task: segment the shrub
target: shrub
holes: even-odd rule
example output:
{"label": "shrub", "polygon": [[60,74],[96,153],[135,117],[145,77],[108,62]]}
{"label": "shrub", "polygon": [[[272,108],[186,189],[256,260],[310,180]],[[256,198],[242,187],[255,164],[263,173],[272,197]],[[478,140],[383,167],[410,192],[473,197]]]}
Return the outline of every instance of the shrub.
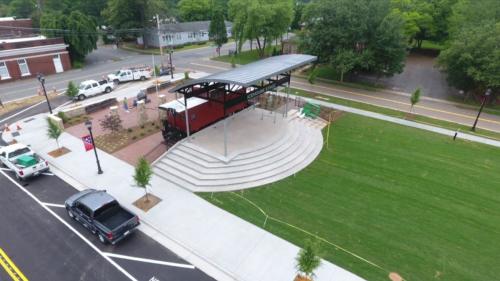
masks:
{"label": "shrub", "polygon": [[186,70],[184,73],[184,78],[185,80],[189,80],[190,79],[189,74],[188,70],[187,72]]}
{"label": "shrub", "polygon": [[72,82],[74,81],[70,81],[68,84],[66,92],[66,95],[71,98],[75,97],[78,93],[78,89],[74,83]]}
{"label": "shrub", "polygon": [[58,112],[57,116],[62,120],[63,124],[66,124],[67,123],[69,119],[64,112],[60,111],[61,112]]}

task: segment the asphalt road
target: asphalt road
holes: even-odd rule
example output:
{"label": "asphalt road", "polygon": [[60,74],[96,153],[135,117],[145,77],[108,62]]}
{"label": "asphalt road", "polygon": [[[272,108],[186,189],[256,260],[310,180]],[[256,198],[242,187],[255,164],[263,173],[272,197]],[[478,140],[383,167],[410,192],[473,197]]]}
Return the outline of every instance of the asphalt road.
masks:
{"label": "asphalt road", "polygon": [[[152,65],[152,56],[138,53],[121,50],[115,50],[109,47],[100,47],[100,49],[96,50],[87,58],[88,62],[84,68],[72,70],[57,74],[46,76],[46,80],[45,85],[47,90],[57,89],[58,90],[65,89],[69,81],[73,81],[77,84],[84,80],[93,79],[99,79],[122,68],[145,64]],[[35,95],[40,85],[36,78],[29,79],[0,84],[0,98],[4,102]],[[195,68],[191,63],[215,55],[215,47],[203,47],[195,49],[174,52],[172,60],[178,71],[183,71]],[[235,43],[228,43],[222,47],[221,54],[227,53],[229,49],[235,49]],[[155,63],[159,65],[160,57],[155,55]],[[247,48],[248,43],[243,48]],[[164,55],[164,60],[168,57]]]}
{"label": "asphalt road", "polygon": [[[0,174],[0,185],[2,196],[0,196],[0,246],[28,280],[66,280],[112,281],[137,280],[143,281],[194,280],[214,280],[198,269],[186,262],[139,230],[115,246],[102,244],[85,228],[68,217],[62,205],[65,199],[77,191],[59,178],[49,173],[29,181],[24,187],[17,185],[7,178],[13,172],[2,170]],[[0,267],[0,280],[11,280],[2,266]],[[32,194],[36,199],[30,197],[26,192]],[[128,278],[126,274],[130,275],[134,279]]]}

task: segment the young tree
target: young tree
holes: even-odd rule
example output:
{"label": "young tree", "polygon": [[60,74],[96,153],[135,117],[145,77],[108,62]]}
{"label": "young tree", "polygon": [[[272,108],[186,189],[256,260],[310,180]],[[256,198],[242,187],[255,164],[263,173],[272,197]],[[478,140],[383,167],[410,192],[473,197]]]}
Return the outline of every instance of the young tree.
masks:
{"label": "young tree", "polygon": [[228,42],[226,24],[225,26],[224,16],[224,12],[219,8],[215,8],[213,12],[212,18],[210,22],[209,31],[209,36],[211,40],[213,40],[218,48],[218,54],[220,57],[220,49],[223,44]]}
{"label": "young tree", "polygon": [[50,118],[47,118],[48,127],[47,134],[48,137],[55,140],[57,145],[58,149],[60,149],[59,142],[58,140],[61,135],[63,131],[58,125],[57,123]]}
{"label": "young tree", "polygon": [[78,93],[78,89],[74,83],[72,82],[74,81],[70,81],[68,84],[66,92],[66,95],[71,98],[74,98]]}
{"label": "young tree", "polygon": [[111,113],[106,115],[105,115],[104,119],[100,120],[100,126],[105,130],[109,131],[113,134],[115,134],[119,132],[123,127],[122,126],[122,120],[118,114]]}
{"label": "young tree", "polygon": [[296,267],[300,274],[304,274],[307,279],[311,280],[314,275],[314,272],[317,267],[319,267],[321,260],[315,253],[315,246],[311,242],[307,242],[305,247],[299,251],[298,255],[296,258]]}
{"label": "young tree", "polygon": [[410,104],[411,102],[410,112],[412,112],[414,106],[420,101],[421,89],[419,88],[417,88],[412,94],[410,97]]}
{"label": "young tree", "polygon": [[150,181],[153,174],[152,168],[151,167],[144,157],[141,157],[138,162],[135,168],[135,174],[133,178],[137,186],[144,189],[145,191],[146,198],[146,202],[149,202],[149,199],[147,187],[148,186],[150,185]]}
{"label": "young tree", "polygon": [[355,67],[357,63],[357,59],[358,59],[356,55],[352,50],[348,50],[340,49],[334,55],[332,59],[331,64],[339,73],[340,71],[340,82],[344,82],[344,74],[349,72]]}

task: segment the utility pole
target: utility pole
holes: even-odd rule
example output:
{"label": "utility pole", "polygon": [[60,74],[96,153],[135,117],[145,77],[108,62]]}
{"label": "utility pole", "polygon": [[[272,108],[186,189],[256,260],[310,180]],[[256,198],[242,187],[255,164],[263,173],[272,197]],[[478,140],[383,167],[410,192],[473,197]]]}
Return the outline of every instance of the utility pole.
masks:
{"label": "utility pole", "polygon": [[160,25],[159,14],[157,14],[156,17],[157,24],[158,38],[159,42],[160,56],[160,62],[161,62],[163,57],[162,42],[161,38]]}

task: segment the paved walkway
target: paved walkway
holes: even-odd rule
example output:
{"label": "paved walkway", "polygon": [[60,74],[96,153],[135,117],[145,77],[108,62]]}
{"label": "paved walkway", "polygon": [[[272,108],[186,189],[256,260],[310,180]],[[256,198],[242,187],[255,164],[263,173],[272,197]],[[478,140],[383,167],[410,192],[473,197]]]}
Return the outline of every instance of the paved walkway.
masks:
{"label": "paved walkway", "polygon": [[[43,157],[47,159],[54,168],[54,172],[71,182],[77,182],[81,187],[104,188],[125,206],[138,214],[142,221],[156,230],[152,235],[155,239],[172,249],[180,256],[218,280],[261,281],[292,281],[296,274],[295,259],[300,248],[211,204],[197,196],[158,177],[153,177],[150,192],[161,198],[161,202],[146,214],[131,204],[144,194],[142,189],[135,187],[132,178],[134,167],[102,151],[99,154],[104,173],[97,176],[95,160],[92,152],[85,152],[81,140],[65,132],[60,139],[60,144],[70,149],[72,152],[58,158],[53,158],[46,154],[56,148],[55,141],[48,139],[46,135],[46,121],[44,115],[39,115],[25,124],[17,141],[28,144]],[[317,272],[317,281],[362,281],[363,279],[327,261],[323,261]],[[10,142],[10,134],[3,134],[4,139]],[[170,244],[163,243],[166,238]]]}

